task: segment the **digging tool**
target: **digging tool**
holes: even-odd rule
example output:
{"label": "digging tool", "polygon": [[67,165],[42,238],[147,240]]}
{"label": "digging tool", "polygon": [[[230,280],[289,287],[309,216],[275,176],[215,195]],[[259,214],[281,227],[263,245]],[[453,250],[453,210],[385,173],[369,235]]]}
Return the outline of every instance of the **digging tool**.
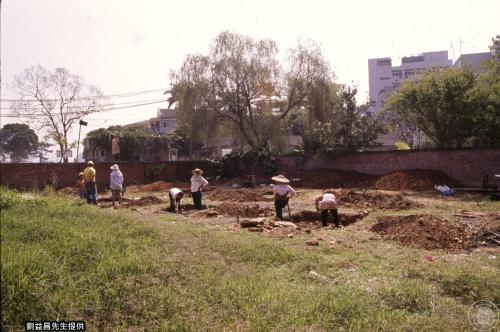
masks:
{"label": "digging tool", "polygon": [[207,210],[208,208],[209,210],[209,207],[207,203],[206,202],[205,198],[201,189],[201,188],[199,189],[202,197],[203,202],[205,205]]}

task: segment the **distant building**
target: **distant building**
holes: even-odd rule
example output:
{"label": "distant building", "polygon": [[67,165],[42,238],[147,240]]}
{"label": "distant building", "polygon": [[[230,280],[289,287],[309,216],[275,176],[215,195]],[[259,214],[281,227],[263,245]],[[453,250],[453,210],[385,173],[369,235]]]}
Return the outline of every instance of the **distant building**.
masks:
{"label": "distant building", "polygon": [[486,70],[483,66],[483,64],[493,58],[493,52],[481,52],[483,53],[464,54],[459,57],[454,64],[455,67],[469,67],[473,72],[478,73],[484,72]]}
{"label": "distant building", "polygon": [[418,55],[402,57],[400,66],[393,66],[392,59],[389,57],[370,59],[368,60],[369,80],[369,89],[370,105],[368,111],[372,113],[378,113],[383,105],[383,101],[396,89],[400,86],[403,80],[408,79],[414,79],[416,75],[426,70],[447,68],[453,66],[453,61],[448,58],[448,51],[438,51],[434,52],[425,52]]}
{"label": "distant building", "polygon": [[168,108],[169,109],[163,109],[159,108],[157,112],[157,117],[149,119],[149,125],[147,129],[149,131],[162,134],[167,134],[173,131],[177,126],[179,122],[179,119],[177,115],[177,110]]}

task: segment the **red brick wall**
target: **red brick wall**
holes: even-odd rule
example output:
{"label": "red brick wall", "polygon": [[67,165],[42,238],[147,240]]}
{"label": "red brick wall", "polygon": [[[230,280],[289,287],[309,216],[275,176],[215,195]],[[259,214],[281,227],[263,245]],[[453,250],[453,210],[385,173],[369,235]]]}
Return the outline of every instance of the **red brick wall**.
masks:
{"label": "red brick wall", "polygon": [[[77,174],[85,168],[85,164],[35,163],[2,163],[0,166],[0,181],[2,185],[7,185],[14,188],[23,189],[43,188],[54,176],[57,178],[57,188],[73,186],[77,178]],[[215,173],[213,166],[208,161],[167,161],[165,162],[123,162],[119,163],[120,168],[124,175],[126,185],[148,183],[159,180],[169,181],[176,180],[183,180],[188,181],[191,175],[191,170],[198,167],[203,169],[207,177],[213,177]],[[110,166],[114,163],[111,162],[107,163],[95,163],[96,174],[98,188],[105,188],[109,182]]]}
{"label": "red brick wall", "polygon": [[363,173],[378,175],[386,174],[394,171],[406,169],[428,169],[439,170],[467,186],[478,187],[482,185],[483,176],[488,175],[492,182],[494,174],[500,174],[500,149],[462,149],[460,150],[430,150],[408,151],[393,151],[371,152],[340,154],[332,155],[327,158],[319,159],[314,159],[310,157],[280,157],[278,161],[278,171],[292,176],[298,172],[309,172],[319,168],[328,168],[342,170],[351,170]]}

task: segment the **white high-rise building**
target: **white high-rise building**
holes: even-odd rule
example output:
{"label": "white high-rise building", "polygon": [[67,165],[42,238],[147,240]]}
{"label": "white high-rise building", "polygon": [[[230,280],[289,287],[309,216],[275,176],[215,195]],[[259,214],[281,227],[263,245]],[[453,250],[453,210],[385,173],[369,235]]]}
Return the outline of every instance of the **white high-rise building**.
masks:
{"label": "white high-rise building", "polygon": [[434,52],[425,52],[418,55],[402,57],[400,66],[393,66],[392,61],[390,57],[378,58],[368,60],[369,76],[369,88],[370,106],[369,111],[376,114],[382,108],[384,99],[401,84],[404,79],[410,79],[414,78],[416,74],[429,69],[439,69],[449,67],[453,65],[453,61],[448,58],[448,51],[438,51]]}

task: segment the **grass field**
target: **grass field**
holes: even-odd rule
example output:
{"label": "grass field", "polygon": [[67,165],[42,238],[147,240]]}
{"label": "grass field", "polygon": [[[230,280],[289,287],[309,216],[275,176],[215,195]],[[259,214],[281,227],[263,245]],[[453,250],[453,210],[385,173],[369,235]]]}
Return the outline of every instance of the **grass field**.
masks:
{"label": "grass field", "polygon": [[[344,230],[329,234],[338,244],[307,247],[301,237],[280,241],[249,232],[230,232],[223,228],[188,222],[186,218],[163,214],[145,217],[132,211],[98,209],[50,192],[38,194],[18,194],[2,189],[1,208],[1,261],[2,329],[6,331],[22,330],[26,320],[85,320],[88,330],[176,331],[223,330],[405,331],[468,331],[473,329],[466,317],[471,304],[478,300],[488,300],[500,307],[499,258],[488,253],[476,252],[465,255],[426,251],[402,246],[395,242],[376,238],[365,228],[348,227]],[[361,223],[370,223],[378,215],[375,213]],[[431,261],[425,259],[429,254],[436,258]],[[490,205],[487,209],[498,209],[498,205]]]}

